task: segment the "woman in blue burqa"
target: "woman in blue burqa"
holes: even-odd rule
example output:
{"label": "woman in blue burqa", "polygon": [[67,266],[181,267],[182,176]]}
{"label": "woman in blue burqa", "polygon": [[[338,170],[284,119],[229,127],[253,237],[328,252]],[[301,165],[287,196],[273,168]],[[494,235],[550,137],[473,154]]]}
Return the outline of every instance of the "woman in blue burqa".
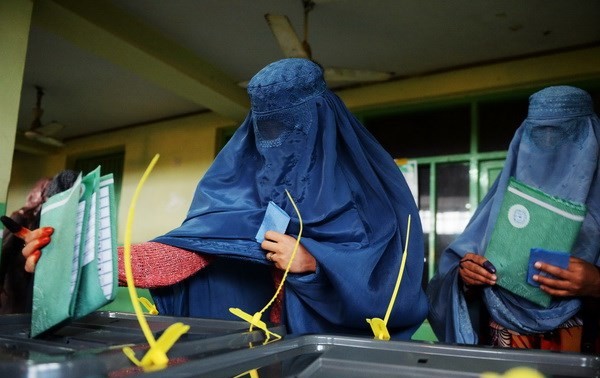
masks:
{"label": "woman in blue burqa", "polygon": [[[592,99],[586,91],[568,86],[556,86],[544,89],[532,95],[529,100],[528,116],[516,132],[510,145],[503,170],[478,208],[464,231],[441,255],[438,270],[427,289],[430,305],[429,320],[438,338],[444,342],[475,344],[483,339],[485,343],[500,346],[568,350],[578,350],[582,333],[582,302],[590,300],[597,304],[600,296],[600,228],[598,222],[600,218],[599,148],[600,144],[600,122],[593,110]],[[485,270],[481,265],[486,261],[485,254],[510,177],[553,196],[586,205],[587,213],[571,253],[568,268],[562,269],[545,264],[539,264],[543,271],[553,274],[554,278],[536,276],[542,290],[553,296],[549,308],[541,307],[496,285],[497,276]],[[481,310],[489,314],[489,321],[482,325],[483,333],[479,334],[479,327],[474,326],[480,317],[469,315],[470,306],[479,299],[484,300]],[[590,322],[598,322],[597,312]]]}
{"label": "woman in blue burqa", "polygon": [[[228,311],[231,306],[251,314],[260,311],[275,293],[274,280],[289,262],[300,228],[299,219],[287,194],[287,189],[297,206],[303,222],[301,242],[285,282],[280,314],[276,305],[270,316],[286,325],[288,333],[327,333],[372,334],[366,318],[384,318],[394,290],[406,241],[409,237],[406,265],[398,294],[387,325],[392,338],[409,339],[426,317],[428,305],[421,284],[424,248],[418,211],[410,191],[401,173],[391,157],[348,110],[339,98],[326,87],[321,67],[307,59],[285,59],[268,65],[254,76],[248,87],[251,104],[251,112],[217,157],[198,185],[187,216],[181,226],[152,241],[133,246],[132,253],[136,286],[149,287],[160,314],[240,320]],[[277,224],[286,214],[292,219],[278,231],[267,226],[267,233],[258,232],[262,224]],[[266,212],[270,201],[275,211]],[[407,231],[411,215],[410,236]]]}

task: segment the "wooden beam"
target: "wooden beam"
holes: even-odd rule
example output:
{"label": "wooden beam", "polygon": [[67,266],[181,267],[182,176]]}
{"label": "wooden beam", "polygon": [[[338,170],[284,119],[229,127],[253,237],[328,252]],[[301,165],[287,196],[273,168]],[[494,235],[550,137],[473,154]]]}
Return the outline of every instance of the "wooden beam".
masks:
{"label": "wooden beam", "polygon": [[245,90],[239,87],[233,79],[192,52],[168,39],[155,30],[103,0],[42,0],[34,2],[33,24],[61,36],[79,47],[102,57],[115,64],[123,67],[169,91],[223,116],[238,121],[243,120],[249,110],[249,100]]}
{"label": "wooden beam", "polygon": [[342,90],[337,93],[351,111],[365,111],[386,107],[407,105],[432,101],[518,90],[578,81],[600,79],[600,46],[572,51],[479,66],[419,77],[410,78],[353,89]]}

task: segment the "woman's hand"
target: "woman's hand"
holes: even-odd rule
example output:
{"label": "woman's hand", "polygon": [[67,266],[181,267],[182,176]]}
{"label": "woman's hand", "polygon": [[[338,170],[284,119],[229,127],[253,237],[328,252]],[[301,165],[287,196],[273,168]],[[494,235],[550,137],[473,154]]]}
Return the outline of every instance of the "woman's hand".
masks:
{"label": "woman's hand", "polygon": [[[296,242],[295,238],[291,236],[273,231],[267,231],[265,234],[265,240],[261,243],[261,247],[267,251],[266,256],[267,260],[272,261],[277,269],[285,270],[291,259]],[[292,273],[310,273],[316,271],[316,260],[300,243],[297,251],[289,271]]]}
{"label": "woman's hand", "polygon": [[459,266],[459,273],[461,278],[466,285],[496,285],[497,276],[484,268],[483,265],[488,260],[483,256],[472,253],[467,253],[461,260]]}
{"label": "woman's hand", "polygon": [[50,243],[51,239],[50,237],[55,229],[49,227],[42,227],[28,232],[23,239],[25,243],[22,253],[26,260],[24,269],[30,273],[34,272],[37,263],[41,255],[41,248]]}
{"label": "woman's hand", "polygon": [[536,262],[535,267],[556,277],[552,278],[534,274],[533,279],[541,284],[540,289],[554,296],[566,297],[567,296],[585,296],[600,297],[600,270],[594,265],[581,259],[570,256],[568,268],[565,269],[541,262]]}

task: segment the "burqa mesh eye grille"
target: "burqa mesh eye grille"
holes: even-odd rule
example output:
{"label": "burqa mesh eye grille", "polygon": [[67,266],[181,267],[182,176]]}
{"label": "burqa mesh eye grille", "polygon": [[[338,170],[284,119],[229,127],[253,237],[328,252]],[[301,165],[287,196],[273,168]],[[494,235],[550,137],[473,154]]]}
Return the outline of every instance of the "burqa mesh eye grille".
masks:
{"label": "burqa mesh eye grille", "polygon": [[296,58],[272,63],[261,70],[249,83],[248,90],[252,105],[252,118],[258,146],[267,148],[280,146],[294,130],[300,130],[305,133],[309,130],[312,120],[312,114],[306,105],[308,101],[322,94],[327,88],[323,76],[322,70],[316,65],[306,59]]}
{"label": "burqa mesh eye grille", "polygon": [[554,86],[543,89],[529,97],[530,104],[527,118],[524,122],[526,132],[524,137],[529,139],[538,148],[547,150],[557,148],[567,143],[577,143],[586,139],[588,135],[588,128],[578,121],[577,117],[593,115],[593,102],[588,93],[578,88],[567,86]]}
{"label": "burqa mesh eye grille", "polygon": [[280,146],[295,129],[301,131],[305,134],[309,131],[312,123],[312,112],[307,108],[306,104],[302,104],[292,108],[266,114],[257,114],[253,115],[253,123],[258,146],[267,148]]}
{"label": "burqa mesh eye grille", "polygon": [[525,138],[530,139],[534,146],[542,150],[548,150],[557,148],[567,143],[579,143],[583,141],[587,138],[589,131],[587,127],[583,127],[576,119],[558,123],[526,121],[524,122],[526,129]]}

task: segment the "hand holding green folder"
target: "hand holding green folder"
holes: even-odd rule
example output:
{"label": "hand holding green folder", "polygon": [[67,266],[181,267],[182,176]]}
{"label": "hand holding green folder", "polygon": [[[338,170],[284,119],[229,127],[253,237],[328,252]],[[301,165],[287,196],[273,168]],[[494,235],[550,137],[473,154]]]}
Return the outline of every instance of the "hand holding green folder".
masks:
{"label": "hand holding green folder", "polygon": [[539,248],[555,251],[564,251],[565,254],[569,254],[577,238],[586,213],[586,208],[584,204],[580,204],[554,197],[511,178],[505,194],[497,220],[488,246],[484,255],[497,267],[498,285],[543,307],[547,307],[550,303],[552,297],[537,287],[527,283],[527,276],[529,257],[532,248]]}
{"label": "hand holding green folder", "polygon": [[31,336],[34,337],[60,324],[68,319],[82,317],[112,301],[116,295],[117,283],[116,222],[112,175],[100,177],[100,167],[83,177],[79,176],[71,188],[48,199],[41,210],[40,227],[49,226],[54,228],[51,243],[44,247],[36,268],[34,284],[31,331]]}

